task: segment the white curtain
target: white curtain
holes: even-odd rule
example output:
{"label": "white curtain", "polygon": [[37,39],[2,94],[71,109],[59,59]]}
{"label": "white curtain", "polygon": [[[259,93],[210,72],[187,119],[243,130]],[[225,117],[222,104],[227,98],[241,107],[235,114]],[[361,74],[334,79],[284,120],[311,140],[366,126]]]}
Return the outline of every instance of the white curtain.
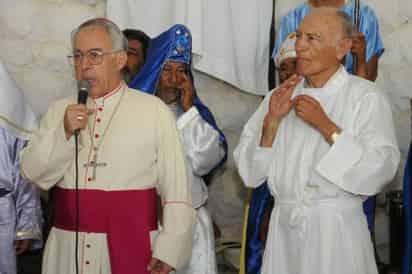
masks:
{"label": "white curtain", "polygon": [[269,36],[272,12],[272,0],[262,0],[256,1],[242,0],[107,0],[107,17],[115,22],[122,28],[135,28],[143,30],[153,38],[176,23],[185,24],[191,30],[193,38],[194,68],[222,80],[239,88],[244,91],[256,94],[265,94],[268,90]]}

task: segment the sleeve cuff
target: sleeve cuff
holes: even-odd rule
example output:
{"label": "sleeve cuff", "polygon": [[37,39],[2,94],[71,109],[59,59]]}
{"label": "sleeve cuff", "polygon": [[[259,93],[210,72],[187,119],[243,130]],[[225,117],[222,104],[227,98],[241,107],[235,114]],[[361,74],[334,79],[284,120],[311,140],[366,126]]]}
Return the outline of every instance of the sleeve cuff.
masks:
{"label": "sleeve cuff", "polygon": [[260,146],[261,141],[263,132],[263,120],[262,123],[260,125],[260,130],[258,136],[257,134],[257,139],[255,139],[256,148],[254,156],[254,161],[258,162],[259,164],[259,166],[261,162],[264,166],[269,165],[268,162],[271,162],[267,160],[271,157],[272,151],[273,144],[272,143],[272,147],[266,147]]}
{"label": "sleeve cuff", "polygon": [[177,127],[180,131],[182,129],[196,117],[200,114],[195,106],[192,106],[191,108],[180,116],[177,121]]}
{"label": "sleeve cuff", "polygon": [[269,162],[268,159],[271,157],[272,153],[272,148],[266,147],[257,146],[254,157],[254,161],[261,163],[261,164]]}
{"label": "sleeve cuff", "polygon": [[33,239],[40,239],[41,237],[40,232],[24,231],[17,231],[15,236],[16,240]]}
{"label": "sleeve cuff", "polygon": [[270,160],[272,156],[272,152],[271,148],[268,148],[258,147],[255,152],[255,154],[253,158],[254,164],[254,169],[256,174],[259,174],[263,177],[258,177],[258,181],[259,185],[265,181],[267,180],[268,175],[269,167],[272,162],[271,160]]}
{"label": "sleeve cuff", "polygon": [[[154,242],[153,254],[152,256],[168,264],[174,268],[178,270],[185,266],[190,258],[192,253],[193,227],[195,216],[195,210],[188,206],[178,206],[181,215],[186,215],[189,219],[186,228],[179,231],[175,231],[174,227],[169,226],[169,227],[165,224],[163,228],[159,233],[156,238]],[[181,223],[177,224],[176,222],[175,226],[180,226]]]}
{"label": "sleeve cuff", "polygon": [[339,186],[344,189],[342,179],[345,173],[351,168],[361,159],[363,150],[362,146],[356,141],[354,137],[348,134],[343,131],[341,135],[337,139],[336,143],[332,145],[329,151],[325,154],[316,167],[316,171],[325,178],[331,182]]}
{"label": "sleeve cuff", "polygon": [[42,236],[40,232],[33,232],[23,231],[19,231],[17,232],[16,233],[15,240],[31,240],[31,245],[29,249],[32,250],[37,250],[42,248],[43,246],[43,241]]}

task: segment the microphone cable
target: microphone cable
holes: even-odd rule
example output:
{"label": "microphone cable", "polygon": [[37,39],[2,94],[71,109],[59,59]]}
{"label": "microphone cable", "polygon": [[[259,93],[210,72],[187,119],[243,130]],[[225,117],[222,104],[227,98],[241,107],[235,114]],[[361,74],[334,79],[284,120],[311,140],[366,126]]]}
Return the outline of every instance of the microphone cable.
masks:
{"label": "microphone cable", "polygon": [[[79,240],[80,218],[79,213],[80,215],[79,202],[79,165],[79,144],[78,146],[79,139],[80,129],[76,129],[74,133],[75,141],[75,274],[79,274]],[[78,83],[78,99],[77,103],[86,105],[87,100],[90,88],[90,82],[86,80],[79,80]]]}
{"label": "microphone cable", "polygon": [[77,130],[74,135],[75,139],[75,266],[76,274],[79,274],[79,262],[78,258],[79,252],[79,199],[79,190],[78,186],[79,168],[79,154],[78,147],[79,135]]}

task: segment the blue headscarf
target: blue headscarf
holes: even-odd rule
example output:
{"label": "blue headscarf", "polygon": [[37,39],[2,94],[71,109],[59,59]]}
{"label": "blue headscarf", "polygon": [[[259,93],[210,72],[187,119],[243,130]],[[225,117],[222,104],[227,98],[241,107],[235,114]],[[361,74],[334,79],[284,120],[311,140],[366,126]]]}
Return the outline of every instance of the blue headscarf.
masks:
{"label": "blue headscarf", "polygon": [[196,94],[191,67],[192,57],[192,40],[190,32],[186,26],[178,24],[173,26],[168,30],[162,33],[151,41],[147,58],[142,69],[134,79],[129,84],[130,87],[153,95],[155,94],[159,78],[166,61],[171,61],[180,62],[186,64],[187,74],[192,83],[194,91],[194,105],[199,112],[202,118],[216,130],[219,132],[220,140],[225,152],[225,156],[222,160],[209,174],[224,164],[227,158],[228,145],[225,137],[221,130],[217,126],[214,117],[208,108],[204,105]]}

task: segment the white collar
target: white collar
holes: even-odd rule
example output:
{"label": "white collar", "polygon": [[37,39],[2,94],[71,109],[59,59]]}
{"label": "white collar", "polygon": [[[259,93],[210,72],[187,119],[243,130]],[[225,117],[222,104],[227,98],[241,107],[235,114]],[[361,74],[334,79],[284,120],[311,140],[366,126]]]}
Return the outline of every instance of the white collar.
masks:
{"label": "white collar", "polygon": [[339,69],[332,75],[324,85],[323,87],[319,88],[317,88],[305,87],[305,81],[307,80],[303,79],[300,84],[299,82],[298,88],[296,94],[294,94],[294,96],[302,94],[305,94],[310,95],[315,97],[322,96],[320,97],[333,95],[338,92],[339,92],[340,88],[345,84],[348,78],[348,73],[344,67],[343,65],[340,65]]}
{"label": "white collar", "polygon": [[104,104],[107,99],[115,97],[114,95],[118,93],[122,88],[125,85],[123,81],[121,81],[119,85],[111,91],[100,97],[99,98],[93,99],[94,103],[99,107],[100,106],[104,106]]}

